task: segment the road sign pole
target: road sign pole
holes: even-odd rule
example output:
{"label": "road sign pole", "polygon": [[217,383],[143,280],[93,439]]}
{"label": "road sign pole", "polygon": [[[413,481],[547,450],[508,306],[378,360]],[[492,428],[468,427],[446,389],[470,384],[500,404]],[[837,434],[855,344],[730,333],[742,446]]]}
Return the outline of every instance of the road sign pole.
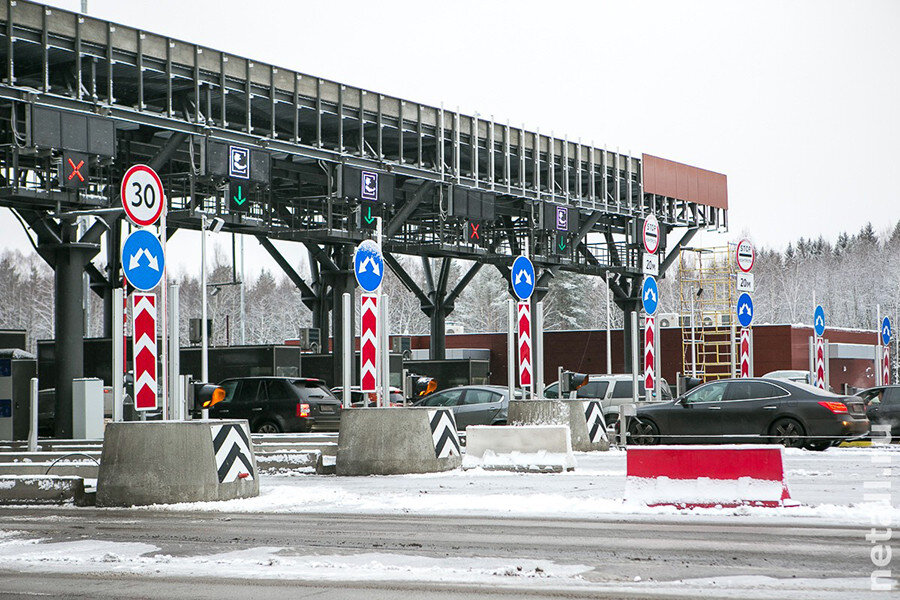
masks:
{"label": "road sign pole", "polygon": [[[161,324],[162,349],[161,366],[162,420],[169,420],[169,388],[168,375],[170,371],[168,341],[168,300],[167,267],[163,265],[162,280],[160,285],[161,307],[161,313],[159,317]],[[165,201],[164,197],[159,200],[163,205],[160,221],[159,237],[164,257],[166,248],[166,212]]]}
{"label": "road sign pole", "polygon": [[168,373],[168,420],[184,420],[185,416],[184,399],[181,393],[181,387],[179,383],[180,369],[180,331],[179,327],[180,311],[179,285],[175,283],[169,286],[168,305],[168,315],[169,353],[170,367]]}
{"label": "road sign pole", "polygon": [[124,331],[124,311],[123,307],[124,293],[124,288],[113,288],[112,293],[112,324],[111,340],[112,358],[111,381],[113,392],[113,413],[112,417],[114,422],[119,422],[123,420],[123,407],[124,381],[123,377],[125,357],[124,353],[125,349],[119,341],[123,339]]}
{"label": "road sign pole", "polygon": [[381,318],[379,322],[381,326],[382,333],[381,356],[381,406],[385,407],[390,405],[390,340],[389,315],[389,298],[386,294],[382,294],[380,300]]}
{"label": "road sign pole", "polygon": [[342,321],[343,349],[342,370],[342,391],[343,407],[348,409],[351,405],[351,387],[353,347],[353,326],[352,319],[345,316],[351,315],[352,305],[352,296],[348,293],[342,293],[342,313],[345,317]]}
{"label": "road sign pole", "polygon": [[880,304],[876,304],[876,322],[878,325],[878,331],[876,334],[876,350],[874,359],[875,361],[874,369],[876,374],[876,385],[880,386],[884,385],[883,380],[883,376],[881,366],[882,361],[881,358],[881,350],[882,346],[881,337],[881,317]]}
{"label": "road sign pole", "polygon": [[[661,353],[660,326],[660,319],[654,319],[654,339],[655,349],[654,354],[655,358],[654,363],[654,381],[661,382]],[[658,382],[654,392],[656,399],[661,399],[661,386]]]}
{"label": "road sign pole", "polygon": [[611,312],[610,299],[611,291],[609,285],[609,273],[607,270],[606,277],[606,282],[607,286],[606,293],[606,368],[607,374],[612,374],[611,336]]}
{"label": "road sign pole", "polygon": [[[203,383],[208,383],[209,376],[208,369],[208,342],[207,311],[207,262],[206,257],[207,235],[207,222],[205,213],[201,213],[201,372],[200,376]],[[209,419],[209,410],[205,407],[202,411],[202,419]]]}
{"label": "road sign pole", "polygon": [[638,393],[639,377],[638,373],[639,367],[639,345],[638,310],[630,312],[631,317],[632,353],[631,359],[632,369],[633,391],[632,395],[633,403],[637,405],[638,399]]}
{"label": "road sign pole", "polygon": [[516,314],[516,304],[514,300],[508,298],[507,305],[507,351],[507,384],[510,401],[515,398],[516,380]]}
{"label": "road sign pole", "polygon": [[544,365],[543,344],[543,328],[544,324],[543,315],[543,302],[539,301],[534,304],[535,309],[533,323],[533,327],[534,367],[535,392],[539,397],[543,397],[544,381],[543,369]]}

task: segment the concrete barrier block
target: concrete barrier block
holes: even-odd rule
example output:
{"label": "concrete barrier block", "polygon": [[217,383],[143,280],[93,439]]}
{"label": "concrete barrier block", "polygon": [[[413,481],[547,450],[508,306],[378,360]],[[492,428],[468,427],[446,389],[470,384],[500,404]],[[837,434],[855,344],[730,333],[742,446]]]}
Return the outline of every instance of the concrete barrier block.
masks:
{"label": "concrete barrier block", "polygon": [[685,508],[721,506],[734,507],[742,505],[774,507],[797,505],[791,499],[784,478],[781,446],[767,445],[727,445],[699,446],[629,446],[627,454],[626,499],[652,505],[672,505]]}
{"label": "concrete barrier block", "polygon": [[565,425],[521,425],[517,426],[468,426],[467,431],[466,455],[463,460],[463,468],[483,468],[493,470],[532,471],[539,472],[558,472],[575,469],[575,459],[573,453],[569,427]]}
{"label": "concrete barrier block", "polygon": [[509,405],[508,422],[512,425],[566,425],[570,428],[572,446],[574,450],[583,452],[594,451],[605,451],[609,449],[609,443],[604,436],[591,440],[585,412],[588,408],[582,400],[538,399],[529,399],[525,400],[512,400]]}
{"label": "concrete barrier block", "polygon": [[223,500],[254,497],[259,495],[258,471],[246,420],[196,420],[189,421],[131,422],[111,423],[107,426],[98,478],[97,506],[125,506]]}
{"label": "concrete barrier block", "polygon": [[72,503],[81,506],[86,505],[86,496],[83,478],[70,476],[36,475],[5,475],[0,477],[0,504],[28,505],[47,504],[67,504]]}
{"label": "concrete barrier block", "polygon": [[384,475],[438,472],[458,468],[461,463],[459,439],[452,411],[448,409],[417,407],[391,407],[387,408],[355,408],[342,411],[335,470],[337,475]]}

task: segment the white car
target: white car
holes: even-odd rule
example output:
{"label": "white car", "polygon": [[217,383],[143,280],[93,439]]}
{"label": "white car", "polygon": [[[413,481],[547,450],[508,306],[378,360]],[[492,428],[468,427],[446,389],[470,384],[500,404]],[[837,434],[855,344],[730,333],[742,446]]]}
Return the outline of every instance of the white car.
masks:
{"label": "white car", "polygon": [[[588,382],[576,391],[576,398],[588,400],[599,400],[607,426],[617,421],[621,405],[631,403],[633,399],[633,377],[629,374],[623,374],[601,375],[593,374],[588,376]],[[658,399],[647,400],[643,379],[639,377],[638,396],[639,404],[668,401],[672,399],[671,389],[665,379],[660,378],[660,385],[661,393]],[[555,382],[544,389],[544,398],[559,398],[559,382]]]}

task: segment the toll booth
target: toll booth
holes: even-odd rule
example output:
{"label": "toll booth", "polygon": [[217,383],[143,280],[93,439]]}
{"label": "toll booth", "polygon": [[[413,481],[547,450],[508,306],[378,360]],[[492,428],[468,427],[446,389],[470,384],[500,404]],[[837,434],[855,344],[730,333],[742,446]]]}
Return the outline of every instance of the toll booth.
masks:
{"label": "toll booth", "polygon": [[26,351],[28,350],[26,332],[24,329],[0,329],[0,348],[11,349],[18,349]]}
{"label": "toll booth", "polygon": [[490,383],[491,368],[489,360],[473,359],[462,359],[430,360],[410,360],[405,362],[405,367],[410,373],[430,377],[436,380],[438,390],[464,385],[485,385]]}
{"label": "toll booth", "polygon": [[29,387],[30,380],[36,375],[37,363],[33,355],[19,349],[1,349],[0,354],[0,440],[24,440],[28,439],[30,410]]}

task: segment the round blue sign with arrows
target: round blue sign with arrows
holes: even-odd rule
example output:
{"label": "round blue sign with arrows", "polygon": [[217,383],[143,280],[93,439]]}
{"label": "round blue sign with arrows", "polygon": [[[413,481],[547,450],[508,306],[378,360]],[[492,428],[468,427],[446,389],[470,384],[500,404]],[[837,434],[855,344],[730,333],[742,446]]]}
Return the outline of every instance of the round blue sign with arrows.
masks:
{"label": "round blue sign with arrows", "polygon": [[814,316],[814,329],[815,335],[820,337],[824,334],[825,328],[825,315],[823,307],[819,305],[815,307]]}
{"label": "round blue sign with arrows", "polygon": [[659,293],[657,281],[652,275],[645,277],[642,289],[642,303],[645,312],[650,315],[654,315],[657,310],[659,302]]}
{"label": "round blue sign with arrows", "polygon": [[149,291],[155,288],[161,280],[165,265],[165,257],[158,237],[150,231],[145,229],[137,229],[127,237],[123,246],[121,259],[124,273],[129,283],[138,290]]}
{"label": "round blue sign with arrows", "polygon": [[531,296],[535,287],[535,271],[534,266],[530,259],[524,255],[520,255],[514,261],[512,267],[511,274],[513,289],[517,297],[521,300],[528,300]]}
{"label": "round blue sign with arrows", "polygon": [[354,270],[357,282],[364,291],[369,292],[374,292],[381,286],[384,276],[384,261],[381,249],[377,243],[372,240],[364,240],[357,248],[354,255]]}
{"label": "round blue sign with arrows", "polygon": [[882,341],[885,346],[889,345],[892,336],[890,319],[888,317],[884,317],[881,327],[881,335]]}
{"label": "round blue sign with arrows", "polygon": [[746,292],[741,294],[736,305],[736,309],[738,320],[742,327],[749,327],[752,322],[754,309],[751,296]]}

